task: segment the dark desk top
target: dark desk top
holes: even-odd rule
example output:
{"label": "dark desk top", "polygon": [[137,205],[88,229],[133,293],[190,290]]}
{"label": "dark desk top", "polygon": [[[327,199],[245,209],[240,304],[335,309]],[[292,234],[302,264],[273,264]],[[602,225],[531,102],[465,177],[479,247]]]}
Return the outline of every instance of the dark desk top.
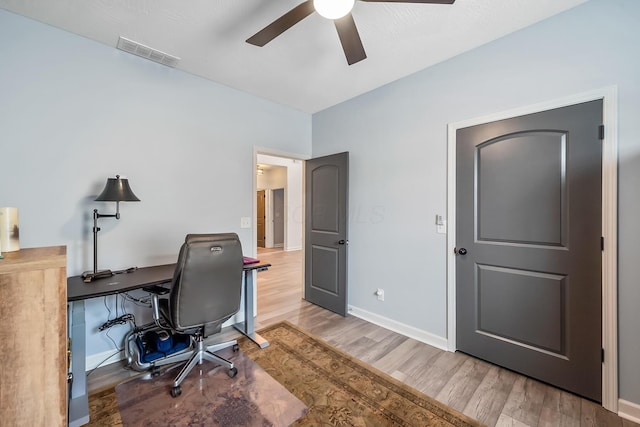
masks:
{"label": "dark desk top", "polygon": [[[110,277],[95,279],[91,282],[85,283],[80,275],[67,278],[67,301],[75,301],[126,292],[149,286],[158,285],[172,281],[175,268],[175,264],[165,264],[156,266],[144,267],[139,268],[130,273],[125,273],[115,274]],[[262,271],[267,269],[272,265],[265,263],[256,263],[243,266],[243,271]]]}

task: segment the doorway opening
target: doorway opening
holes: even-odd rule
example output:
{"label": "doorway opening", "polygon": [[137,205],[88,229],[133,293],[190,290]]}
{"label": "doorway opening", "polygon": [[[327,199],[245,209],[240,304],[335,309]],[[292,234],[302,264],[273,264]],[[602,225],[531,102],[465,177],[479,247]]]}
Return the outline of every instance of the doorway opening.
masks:
{"label": "doorway opening", "polygon": [[[307,156],[277,152],[266,149],[255,148],[254,153],[254,217],[256,221],[256,231],[253,237],[253,248],[255,257],[264,262],[272,263],[272,270],[279,268],[274,262],[280,263],[284,260],[297,263],[295,271],[300,271],[300,280],[291,280],[292,286],[300,289],[304,293],[304,166]],[[256,275],[255,280],[254,311],[258,316],[262,313],[259,304],[260,275]],[[262,213],[259,201],[261,191],[264,195],[264,210]],[[264,227],[260,228],[260,215],[263,215]],[[258,235],[263,232],[263,241]]]}
{"label": "doorway opening", "polygon": [[[290,178],[295,181],[298,174],[297,169],[301,169],[301,162],[288,164],[288,159],[277,160],[286,165],[278,165],[264,162],[268,161],[275,162],[270,156],[260,155],[261,162],[257,163],[256,182],[256,239],[258,248],[272,249],[276,248],[285,249],[285,241],[287,250],[296,250],[299,245],[299,235],[296,231],[295,226],[289,227],[288,221],[294,220],[295,214],[287,211],[290,202],[294,206],[300,203],[301,197],[297,194],[298,186],[296,182],[288,182]],[[287,240],[288,234],[293,237]]]}
{"label": "doorway opening", "polygon": [[257,153],[256,158],[256,226],[256,246],[269,249],[274,248],[281,248],[286,251],[303,250],[303,205],[304,201],[303,182],[303,164],[302,160]]}

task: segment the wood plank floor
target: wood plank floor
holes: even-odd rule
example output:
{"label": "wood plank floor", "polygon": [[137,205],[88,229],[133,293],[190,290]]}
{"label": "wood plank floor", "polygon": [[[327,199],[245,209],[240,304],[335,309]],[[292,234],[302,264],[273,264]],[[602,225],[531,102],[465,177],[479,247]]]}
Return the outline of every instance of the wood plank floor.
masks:
{"label": "wood plank floor", "polygon": [[[258,315],[256,319],[256,329],[283,320],[287,320],[318,336],[338,348],[440,401],[489,426],[567,426],[630,427],[639,425],[623,419],[592,402],[555,388],[463,354],[444,351],[380,327],[353,316],[343,317],[302,300],[302,251],[258,250],[261,261],[272,263],[272,268],[258,275]],[[89,377],[88,388],[92,390],[115,384],[136,373],[123,369],[120,362],[96,369]],[[222,333],[224,339],[237,336],[237,332],[230,327]]]}

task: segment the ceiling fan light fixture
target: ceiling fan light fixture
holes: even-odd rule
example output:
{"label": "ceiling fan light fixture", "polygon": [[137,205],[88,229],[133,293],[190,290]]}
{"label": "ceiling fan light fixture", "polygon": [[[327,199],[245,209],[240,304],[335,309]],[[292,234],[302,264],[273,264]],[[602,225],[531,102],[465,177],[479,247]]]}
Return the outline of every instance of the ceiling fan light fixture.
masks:
{"label": "ceiling fan light fixture", "polygon": [[319,14],[325,18],[335,20],[343,17],[350,13],[354,6],[355,0],[313,0],[313,4],[314,8]]}

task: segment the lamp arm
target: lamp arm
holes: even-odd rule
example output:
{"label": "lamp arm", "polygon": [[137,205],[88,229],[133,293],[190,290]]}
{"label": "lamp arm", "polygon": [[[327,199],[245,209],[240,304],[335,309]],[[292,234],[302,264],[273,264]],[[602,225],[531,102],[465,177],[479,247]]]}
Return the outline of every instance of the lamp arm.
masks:
{"label": "lamp arm", "polygon": [[114,218],[119,219],[120,217],[119,213],[113,214],[102,214],[97,212],[97,209],[94,209],[94,220],[97,220],[97,218],[106,218],[110,217]]}

